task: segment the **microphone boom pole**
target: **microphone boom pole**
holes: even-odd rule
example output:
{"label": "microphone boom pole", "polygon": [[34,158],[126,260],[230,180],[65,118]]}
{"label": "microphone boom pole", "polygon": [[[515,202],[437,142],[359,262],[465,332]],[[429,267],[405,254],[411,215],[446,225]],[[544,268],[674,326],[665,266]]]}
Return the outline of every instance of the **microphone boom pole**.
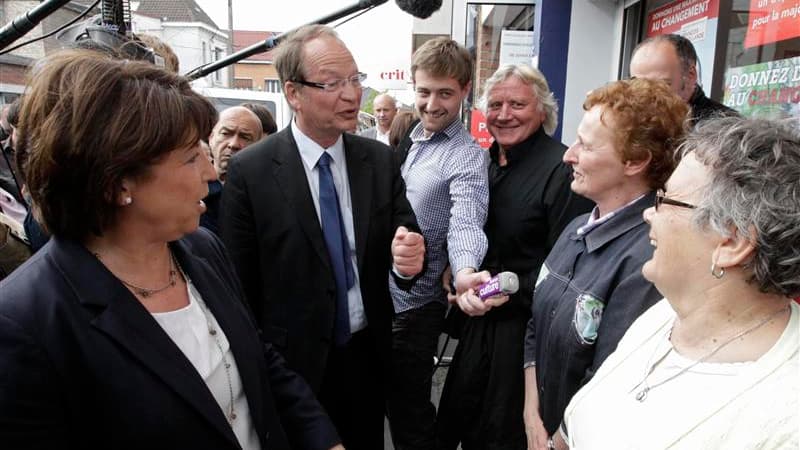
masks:
{"label": "microphone boom pole", "polygon": [[0,51],[33,29],[36,25],[63,5],[67,4],[71,0],[45,0],[33,9],[19,16],[14,19],[0,30]]}
{"label": "microphone boom pole", "polygon": [[[276,47],[280,41],[300,27],[281,33],[282,34],[252,45],[212,63],[196,68],[184,75],[191,80],[195,80],[242,60],[250,56],[268,51]],[[326,24],[359,11],[386,3],[389,0],[361,0],[356,3],[309,23],[310,24]],[[228,37],[233,40],[233,35]]]}

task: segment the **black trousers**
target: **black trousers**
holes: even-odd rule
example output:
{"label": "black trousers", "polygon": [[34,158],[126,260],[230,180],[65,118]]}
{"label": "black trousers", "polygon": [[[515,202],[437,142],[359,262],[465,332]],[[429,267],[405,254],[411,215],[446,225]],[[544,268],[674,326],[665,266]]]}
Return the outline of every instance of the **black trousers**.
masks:
{"label": "black trousers", "polygon": [[349,450],[374,450],[383,448],[384,415],[386,406],[385,395],[386,388],[385,379],[386,366],[384,362],[387,355],[380,355],[367,327],[353,335],[348,343],[341,347],[332,347],[318,398],[335,425],[345,447]]}
{"label": "black trousers", "polygon": [[523,345],[529,315],[525,312],[514,314],[515,305],[508,304],[481,317],[471,317],[466,321],[451,364],[449,368],[439,405],[436,430],[439,450],[455,450],[460,443],[463,450],[510,450],[525,449],[527,445],[523,418],[524,396]]}
{"label": "black trousers", "polygon": [[393,321],[390,390],[388,397],[388,414],[392,438],[396,450],[426,450],[435,448],[435,408],[431,401],[432,378],[434,366],[433,358],[436,354],[439,334],[441,334],[446,306],[438,302],[431,302],[421,307],[395,314]]}

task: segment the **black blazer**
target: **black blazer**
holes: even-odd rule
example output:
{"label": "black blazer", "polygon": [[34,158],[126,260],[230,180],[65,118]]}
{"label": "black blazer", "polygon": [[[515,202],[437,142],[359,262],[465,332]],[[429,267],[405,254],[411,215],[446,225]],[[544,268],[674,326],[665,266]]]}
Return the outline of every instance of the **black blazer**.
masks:
{"label": "black blazer", "polygon": [[[157,448],[184,449],[236,449],[240,447],[221,410],[196,370],[137,299],[83,246],[56,237],[0,284],[0,445],[5,449],[132,449]],[[339,442],[335,429],[300,376],[286,369],[283,360],[271,346],[262,344],[241,296],[241,288],[219,241],[204,229],[171,244],[175,256],[195,285],[227,336],[239,370],[254,425],[264,449],[304,448],[327,449]]]}
{"label": "black blazer", "polygon": [[[265,335],[287,359],[289,366],[304,376],[315,391],[319,390],[332,340],[336,300],[335,282],[322,232],[296,142],[289,127],[234,156],[229,164],[227,181],[223,191],[220,222],[222,237],[244,286],[247,298]],[[391,149],[380,142],[349,134],[343,134],[352,205],[360,286],[370,335],[380,355],[389,354],[393,306],[388,287],[391,265],[391,242],[397,227],[403,225],[418,231],[413,211],[405,196],[405,186]]]}

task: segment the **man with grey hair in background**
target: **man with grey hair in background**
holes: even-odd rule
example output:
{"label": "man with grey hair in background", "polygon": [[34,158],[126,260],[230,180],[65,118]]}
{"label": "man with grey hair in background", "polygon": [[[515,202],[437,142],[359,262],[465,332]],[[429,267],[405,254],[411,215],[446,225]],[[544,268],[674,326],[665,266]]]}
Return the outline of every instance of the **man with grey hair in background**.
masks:
{"label": "man with grey hair in background", "polygon": [[398,111],[395,99],[388,94],[384,93],[375,97],[373,101],[373,112],[376,119],[376,126],[367,129],[360,133],[361,136],[377,140],[385,144],[389,145],[389,134],[392,122]]}
{"label": "man with grey hair in background", "polygon": [[372,140],[346,133],[356,125],[365,75],[359,71],[353,56],[332,28],[313,24],[294,32],[278,46],[274,60],[287,101],[294,112],[294,119],[288,127],[232,157],[222,200],[221,233],[244,287],[247,300],[264,335],[282,354],[290,367],[306,379],[335,424],[347,450],[373,450],[382,448],[387,370],[390,351],[392,304],[389,294],[389,277],[413,278],[421,271],[425,248],[412,210],[405,196],[405,186],[391,148]]}
{"label": "man with grey hair in background", "polygon": [[225,109],[221,114],[210,135],[208,140],[217,173],[220,181],[224,182],[227,175],[227,166],[230,158],[237,152],[261,139],[263,134],[262,125],[258,116],[251,110],[243,106],[236,106]]}
{"label": "man with grey hair in background", "polygon": [[465,449],[506,449],[527,447],[523,410],[524,402],[523,343],[536,281],[543,262],[565,227],[577,216],[591,210],[592,202],[571,192],[571,169],[561,161],[567,147],[550,137],[557,125],[558,105],[542,73],[527,65],[507,65],[500,68],[486,81],[480,105],[486,116],[487,128],[495,140],[490,149],[488,218],[484,230],[488,239],[488,250],[480,268],[494,274],[504,271],[515,272],[519,278],[519,291],[496,308],[467,292],[459,297],[458,305],[469,317],[464,324],[442,394],[437,419],[437,437],[439,449],[455,450],[460,442]]}
{"label": "man with grey hair in background", "polygon": [[219,212],[223,186],[227,176],[227,167],[230,159],[233,155],[262,138],[263,132],[261,121],[255,112],[244,106],[235,106],[223,110],[208,138],[208,147],[210,151],[213,166],[217,174],[217,179],[208,182],[209,193],[204,200],[207,209],[201,216],[200,225],[219,235]]}
{"label": "man with grey hair in background", "polygon": [[736,111],[720,103],[709,98],[698,83],[698,73],[697,68],[698,58],[692,42],[683,36],[675,34],[666,34],[651,37],[640,43],[634,50],[630,64],[630,74],[632,78],[642,78],[659,80],[667,83],[676,94],[689,104],[691,111],[691,126],[696,125],[699,121],[709,118],[724,116],[734,116],[739,115]]}

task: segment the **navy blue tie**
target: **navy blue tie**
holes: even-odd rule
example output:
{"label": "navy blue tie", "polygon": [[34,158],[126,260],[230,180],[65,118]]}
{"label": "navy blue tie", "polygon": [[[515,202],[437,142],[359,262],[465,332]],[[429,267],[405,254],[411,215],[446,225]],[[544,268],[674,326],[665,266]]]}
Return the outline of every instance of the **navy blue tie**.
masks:
{"label": "navy blue tie", "polygon": [[349,241],[346,234],[339,203],[338,197],[330,168],[331,157],[327,152],[323,152],[317,164],[319,172],[319,200],[322,231],[331,261],[336,283],[336,314],[334,328],[334,340],[337,346],[344,345],[350,338],[350,326],[348,300],[348,291],[354,285],[355,279],[351,259]]}

